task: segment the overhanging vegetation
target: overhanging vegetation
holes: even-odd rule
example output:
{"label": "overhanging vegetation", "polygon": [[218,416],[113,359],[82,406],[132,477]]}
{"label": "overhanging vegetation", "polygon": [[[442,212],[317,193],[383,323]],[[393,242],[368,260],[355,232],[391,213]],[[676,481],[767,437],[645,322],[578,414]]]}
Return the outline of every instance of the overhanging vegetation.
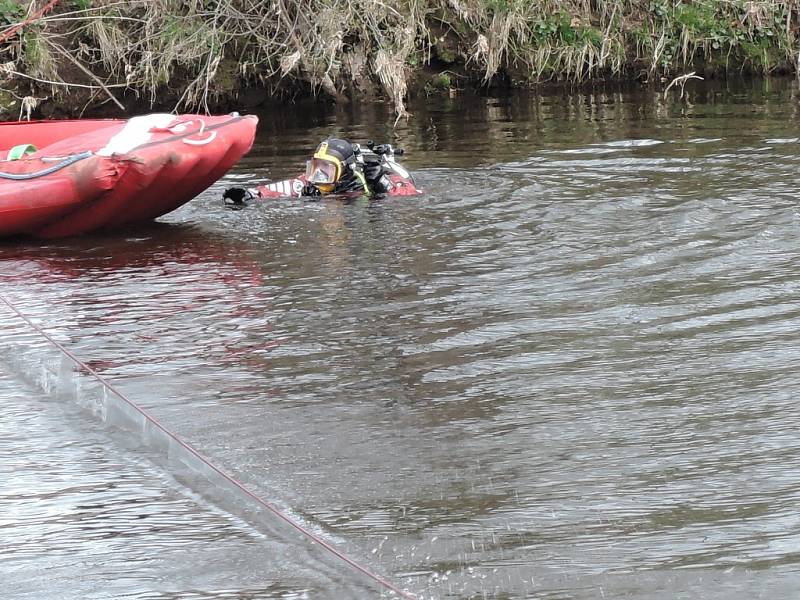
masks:
{"label": "overhanging vegetation", "polygon": [[[2,105],[26,99],[35,106],[43,97],[80,108],[109,101],[109,97],[133,96],[151,105],[205,110],[221,104],[233,104],[244,90],[259,88],[270,94],[318,94],[341,98],[377,92],[390,99],[399,115],[405,115],[405,99],[410,88],[430,92],[467,85],[533,85],[547,81],[582,82],[609,79],[651,80],[658,77],[674,77],[691,70],[707,76],[742,71],[757,74],[794,71],[797,63],[798,8],[794,2],[737,0],[407,0],[137,0],[62,0],[52,11],[27,24],[1,45]],[[0,0],[0,31],[22,21],[44,4],[43,0],[22,4],[13,0]]]}

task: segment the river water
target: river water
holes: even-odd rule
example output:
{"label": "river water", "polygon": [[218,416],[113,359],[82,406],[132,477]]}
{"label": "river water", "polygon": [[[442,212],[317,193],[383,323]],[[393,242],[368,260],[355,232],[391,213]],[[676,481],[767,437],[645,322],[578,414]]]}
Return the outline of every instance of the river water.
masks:
{"label": "river water", "polygon": [[[794,404],[800,389],[800,203],[800,129],[795,81],[717,84],[690,82],[685,95],[644,90],[486,97],[466,92],[414,102],[411,119],[396,126],[385,104],[331,108],[288,105],[262,117],[254,152],[212,189],[152,227],[114,235],[0,245],[1,295],[159,420],[261,497],[277,504],[351,557],[420,598],[630,599],[635,600],[791,598],[800,593],[800,413]],[[7,598],[327,598],[392,596],[341,561],[319,557],[311,542],[277,536],[228,509],[226,498],[201,482],[187,486],[165,461],[46,383],[40,373],[60,352],[11,311],[0,305],[0,565]],[[427,194],[410,199],[259,202],[233,211],[221,205],[221,190],[294,175],[318,140],[329,134],[394,142]]]}

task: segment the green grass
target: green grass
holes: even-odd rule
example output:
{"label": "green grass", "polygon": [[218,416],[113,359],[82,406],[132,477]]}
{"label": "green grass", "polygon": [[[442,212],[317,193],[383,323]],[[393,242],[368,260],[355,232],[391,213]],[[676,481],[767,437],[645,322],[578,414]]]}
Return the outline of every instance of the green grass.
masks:
{"label": "green grass", "polygon": [[20,3],[15,0],[0,0],[0,23],[8,24],[15,23],[24,13],[23,9]]}

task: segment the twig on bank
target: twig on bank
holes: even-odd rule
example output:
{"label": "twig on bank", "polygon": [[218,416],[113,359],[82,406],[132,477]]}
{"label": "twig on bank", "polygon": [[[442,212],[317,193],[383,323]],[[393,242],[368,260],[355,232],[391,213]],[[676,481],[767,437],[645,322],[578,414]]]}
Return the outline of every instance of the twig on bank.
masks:
{"label": "twig on bank", "polygon": [[31,96],[25,96],[22,100],[20,110],[18,121],[22,121],[24,113],[26,121],[30,121],[31,117],[32,111],[36,109],[42,99],[43,100],[47,98],[38,98]]}
{"label": "twig on bank", "polygon": [[665,100],[668,92],[676,83],[681,87],[680,99],[683,99],[685,91],[685,85],[688,80],[693,79],[703,80],[703,77],[696,75],[694,71],[693,72],[679,76],[673,79],[664,91],[663,96]]}
{"label": "twig on bank", "polygon": [[49,42],[50,46],[52,47],[71,62],[83,72],[98,84],[98,85],[119,108],[123,111],[125,111],[125,107],[111,92],[103,82],[76,59],[69,54],[64,48],[57,44]]}
{"label": "twig on bank", "polygon": [[[47,80],[28,75],[0,65],[0,72],[24,78],[41,83],[56,86],[72,87],[86,89],[91,89],[95,90],[104,88],[99,86],[62,82]],[[128,87],[127,84],[111,84],[103,87],[110,88],[121,88]]]}

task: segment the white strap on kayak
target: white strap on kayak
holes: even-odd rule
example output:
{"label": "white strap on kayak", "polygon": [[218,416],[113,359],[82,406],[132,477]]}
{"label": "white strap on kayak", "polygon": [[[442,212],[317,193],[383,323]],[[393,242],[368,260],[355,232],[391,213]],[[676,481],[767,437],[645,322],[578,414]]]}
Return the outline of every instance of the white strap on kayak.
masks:
{"label": "white strap on kayak", "polygon": [[[199,135],[204,134],[206,125],[203,119],[191,119],[175,122],[175,115],[164,113],[156,113],[152,114],[130,118],[122,129],[110,139],[106,145],[96,153],[101,156],[110,156],[114,154],[125,154],[144,144],[154,140],[154,134],[168,132],[177,135],[186,134],[190,124],[197,122],[200,124]],[[185,144],[200,146],[210,143],[216,136],[216,131],[207,132],[207,137],[202,139],[195,139],[183,138],[182,140]]]}
{"label": "white strap on kayak", "polygon": [[114,154],[124,154],[143,144],[150,142],[153,138],[153,130],[166,127],[175,120],[175,116],[167,113],[155,113],[153,114],[140,116],[129,119],[122,129],[110,139],[106,145],[96,153],[102,156],[110,156]]}

